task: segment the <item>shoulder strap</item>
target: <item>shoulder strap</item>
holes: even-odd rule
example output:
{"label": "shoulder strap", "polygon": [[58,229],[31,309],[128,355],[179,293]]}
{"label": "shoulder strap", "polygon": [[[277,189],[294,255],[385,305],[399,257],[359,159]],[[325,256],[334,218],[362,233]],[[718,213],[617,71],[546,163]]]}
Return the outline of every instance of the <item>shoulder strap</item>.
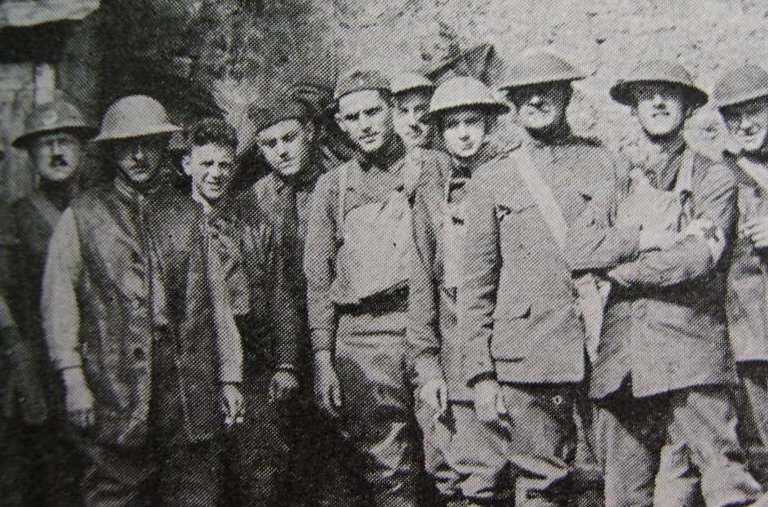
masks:
{"label": "shoulder strap", "polygon": [[344,230],[343,226],[345,217],[345,202],[347,190],[349,173],[347,164],[343,164],[337,167],[338,177],[338,203],[336,226],[336,235],[339,242],[343,241],[344,234]]}
{"label": "shoulder strap", "polygon": [[29,197],[31,203],[35,209],[50,227],[52,230],[56,226],[61,215],[61,212],[57,209],[46,199],[40,194],[36,192]]}
{"label": "shoulder strap", "polygon": [[527,189],[534,199],[560,249],[564,252],[566,248],[566,239],[568,226],[561,209],[550,187],[543,179],[535,167],[534,163],[528,151],[525,147],[521,147],[518,158],[519,162],[517,169]]}
{"label": "shoulder strap", "polygon": [[695,153],[691,148],[686,148],[683,154],[680,171],[678,175],[675,190],[678,194],[682,190],[686,189],[690,190],[692,187],[694,163],[695,159]]}

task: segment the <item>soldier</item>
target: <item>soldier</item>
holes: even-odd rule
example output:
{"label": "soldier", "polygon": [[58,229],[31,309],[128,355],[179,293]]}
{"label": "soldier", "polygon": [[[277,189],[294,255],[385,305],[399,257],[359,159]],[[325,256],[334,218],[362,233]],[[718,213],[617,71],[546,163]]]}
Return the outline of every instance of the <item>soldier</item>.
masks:
{"label": "soldier", "polygon": [[417,504],[415,490],[419,473],[413,419],[413,395],[405,367],[405,327],[407,307],[409,266],[412,244],[410,206],[413,191],[422,170],[436,170],[437,157],[422,157],[420,165],[403,158],[404,148],[393,129],[389,82],[377,71],[356,70],[340,78],[335,91],[337,106],[336,119],[341,128],[358,147],[357,157],[320,177],[313,195],[307,233],[304,268],[307,280],[308,317],[314,354],[315,392],[322,411],[331,418],[338,418],[364,461],[362,473],[371,487],[376,506],[412,506]]}
{"label": "soldier", "polygon": [[[11,259],[19,244],[18,239],[12,235],[12,221],[4,212],[0,224],[0,453],[4,457],[0,466],[0,492],[5,506],[18,507],[29,504],[26,488],[22,488],[30,474],[29,442],[27,437],[31,426],[40,425],[46,421],[48,410],[45,394],[41,383],[38,363],[39,357],[31,340],[26,338],[12,313],[8,302],[11,296],[20,290],[17,274],[13,269]],[[4,152],[0,151],[0,159],[4,158]]]}
{"label": "soldier", "polygon": [[760,496],[761,488],[748,471],[736,434],[736,416],[730,390],[735,379],[733,361],[727,342],[724,307],[724,257],[733,236],[736,216],[734,180],[728,169],[691,150],[682,136],[686,120],[709,96],[694,85],[688,72],[677,63],[654,60],[641,62],[609,91],[616,101],[631,108],[656,156],[633,163],[630,172],[618,179],[618,202],[610,220],[612,227],[576,227],[571,241],[581,246],[571,260],[573,270],[597,270],[608,278],[612,285],[605,316],[603,334],[592,358],[590,393],[596,404],[596,429],[605,477],[606,505],[693,505],[701,494],[707,506],[746,505]]}
{"label": "soldier", "polygon": [[615,170],[612,156],[596,142],[573,134],[565,116],[572,93],[571,82],[584,76],[560,56],[542,52],[529,52],[511,66],[508,79],[502,87],[516,107],[518,121],[524,132],[522,145],[478,169],[471,179],[468,198],[463,273],[458,289],[459,331],[465,342],[464,377],[472,392],[476,414],[481,424],[474,441],[472,466],[462,486],[464,495],[479,505],[503,498],[514,480],[515,505],[560,505],[568,498],[569,472],[576,449],[576,428],[573,416],[578,389],[585,376],[584,351],[586,338],[581,309],[567,261],[564,236],[572,224],[591,219],[594,208],[606,199],[605,181],[610,181]]}
{"label": "soldier", "polygon": [[277,485],[285,472],[288,458],[283,412],[294,397],[298,387],[297,368],[299,360],[298,334],[299,315],[286,282],[286,275],[291,274],[288,267],[279,264],[284,257],[272,229],[232,186],[235,175],[235,155],[238,144],[236,130],[222,119],[207,118],[190,125],[184,136],[186,147],[181,163],[184,171],[192,180],[192,198],[202,206],[208,240],[220,255],[225,269],[230,306],[243,340],[244,352],[243,391],[245,407],[243,423],[233,430],[226,455],[228,465],[234,474],[234,488],[230,484],[223,493],[230,503],[258,506],[277,505],[278,495]]}
{"label": "soldier", "polygon": [[730,69],[721,76],[713,92],[713,98],[736,145],[734,149],[726,150],[723,158],[736,177],[739,218],[728,277],[728,295],[726,302],[729,334],[738,369],[751,409],[751,415],[763,445],[768,445],[768,377],[765,369],[768,359],[768,312],[765,295],[768,288],[768,269],[765,255],[768,244],[768,163],[765,155],[768,147],[768,71],[756,65],[750,64]]}
{"label": "soldier", "polygon": [[[33,193],[15,202],[12,208],[12,223],[13,233],[19,242],[11,265],[17,279],[18,290],[12,298],[13,308],[20,321],[23,334],[33,341],[39,357],[44,358],[44,336],[39,304],[42,287],[42,278],[48,246],[52,232],[62,213],[79,189],[79,171],[83,154],[83,141],[95,134],[95,129],[87,123],[78,107],[58,97],[54,102],[36,107],[27,118],[24,133],[14,140],[13,146],[27,150],[32,164],[39,178],[38,187]],[[51,366],[47,364],[42,371],[49,404],[57,409],[50,425],[44,428],[34,440],[34,446],[26,452],[37,454],[35,466],[41,468],[36,475],[37,485],[32,489],[45,492],[45,498],[55,499],[56,505],[79,505],[76,469],[79,469],[74,450],[61,438],[58,426],[64,422],[63,412],[59,414],[60,380]],[[46,502],[41,498],[33,503]]]}
{"label": "soldier", "polygon": [[[312,395],[311,349],[309,343],[306,302],[306,283],[303,273],[304,240],[306,236],[311,194],[320,176],[324,173],[323,158],[317,145],[317,130],[311,110],[303,103],[293,97],[284,97],[265,107],[254,108],[249,115],[257,146],[272,172],[254,184],[249,193],[250,205],[258,209],[260,216],[278,232],[286,262],[290,265],[290,287],[300,320],[297,371],[301,386],[299,404],[286,421],[292,428],[290,442],[295,447],[285,482],[286,490],[283,496],[295,498],[298,505],[351,505],[353,498],[346,460],[340,459],[344,445],[329,421],[320,415]],[[303,421],[301,426],[289,424],[297,421]]]}
{"label": "soldier", "polygon": [[127,96],[115,102],[106,111],[96,141],[103,147],[117,170],[113,181],[80,194],[63,213],[51,239],[44,276],[42,306],[46,338],[52,360],[63,375],[67,415],[77,433],[88,464],[82,485],[85,505],[139,505],[153,494],[162,505],[216,505],[220,457],[216,440],[223,423],[241,419],[242,401],[238,386],[241,380],[242,356],[239,334],[226,302],[223,268],[217,255],[209,255],[200,212],[191,200],[161,185],[159,170],[169,134],[179,129],[169,123],[164,106],[148,96]]}
{"label": "soldier", "polygon": [[456,309],[456,292],[460,278],[461,244],[466,233],[466,186],[476,169],[495,155],[486,138],[499,115],[508,111],[508,106],[496,100],[489,89],[479,81],[468,77],[453,77],[438,87],[431,101],[428,115],[425,119],[440,132],[453,162],[453,171],[447,179],[441,174],[423,175],[438,180],[438,185],[420,186],[415,193],[413,212],[413,231],[415,250],[410,278],[408,343],[409,355],[419,392],[419,399],[427,410],[416,410],[424,436],[425,463],[427,471],[435,480],[440,494],[457,505],[462,505],[462,478],[469,462],[463,461],[463,454],[474,445],[473,440],[479,428],[472,406],[472,396],[464,381],[462,366],[462,342],[458,333]]}
{"label": "soldier", "polygon": [[431,148],[433,132],[432,126],[423,120],[429,110],[430,100],[435,89],[434,83],[420,74],[409,72],[405,72],[394,76],[391,81],[391,91],[394,104],[393,113],[393,122],[395,131],[402,141],[408,151],[417,148]]}

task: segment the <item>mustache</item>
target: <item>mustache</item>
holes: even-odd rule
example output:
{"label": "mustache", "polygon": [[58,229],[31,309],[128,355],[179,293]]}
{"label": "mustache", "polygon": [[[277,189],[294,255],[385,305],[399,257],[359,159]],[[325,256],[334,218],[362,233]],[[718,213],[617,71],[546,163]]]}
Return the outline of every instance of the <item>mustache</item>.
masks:
{"label": "mustache", "polygon": [[60,155],[55,155],[50,158],[49,165],[52,167],[61,167],[70,166],[69,162],[64,156]]}

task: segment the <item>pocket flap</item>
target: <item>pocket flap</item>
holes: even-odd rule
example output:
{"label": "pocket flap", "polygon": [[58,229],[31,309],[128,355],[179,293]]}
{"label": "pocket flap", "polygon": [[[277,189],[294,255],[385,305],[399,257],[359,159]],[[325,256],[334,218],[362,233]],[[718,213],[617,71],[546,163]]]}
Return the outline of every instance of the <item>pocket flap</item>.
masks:
{"label": "pocket flap", "polygon": [[516,319],[521,319],[530,317],[531,313],[531,304],[527,302],[517,302],[505,305],[501,308],[498,308],[496,313],[494,319],[498,321],[504,321]]}

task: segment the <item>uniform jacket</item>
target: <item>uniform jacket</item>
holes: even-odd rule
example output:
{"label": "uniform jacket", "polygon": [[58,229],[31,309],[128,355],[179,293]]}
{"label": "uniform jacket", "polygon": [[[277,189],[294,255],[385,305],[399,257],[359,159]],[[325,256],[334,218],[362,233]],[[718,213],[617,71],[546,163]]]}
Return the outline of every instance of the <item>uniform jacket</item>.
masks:
{"label": "uniform jacket", "polygon": [[153,380],[152,363],[153,340],[172,340],[177,344],[178,384],[183,407],[183,426],[190,442],[212,437],[220,428],[219,382],[240,382],[242,373],[232,366],[243,364],[239,336],[228,335],[212,296],[212,269],[209,261],[201,211],[190,199],[167,189],[140,194],[118,179],[114,182],[82,193],[64,214],[54,233],[47,262],[42,306],[46,336],[52,358],[59,369],[81,367],[95,398],[97,440],[107,445],[140,446],[146,443]]}
{"label": "uniform jacket", "polygon": [[[739,236],[734,239],[733,251],[728,272],[726,305],[729,335],[736,361],[768,361],[768,259],[765,252],[756,250],[747,237]],[[737,165],[737,156],[727,151],[724,156],[725,163],[732,171],[736,180],[738,196],[738,230],[751,216],[768,216],[768,189],[762,187]]]}
{"label": "uniform jacket", "polygon": [[[392,143],[385,153],[381,153],[374,159],[362,155],[321,176],[313,193],[305,248],[304,263],[307,285],[308,318],[313,337],[313,350],[331,349],[336,328],[339,305],[335,304],[332,289],[336,275],[336,262],[339,249],[339,202],[340,170],[347,171],[347,182],[344,201],[344,214],[368,204],[381,203],[395,190],[403,189],[404,183],[402,172],[412,166],[405,162],[403,145],[398,141]],[[360,326],[371,332],[404,332],[407,318],[404,311],[408,301],[403,299],[400,311],[368,313],[366,319],[357,319]],[[423,165],[435,164],[433,156],[426,156],[419,160]],[[407,298],[407,293],[403,293],[401,298]]]}
{"label": "uniform jacket", "polygon": [[[536,204],[516,169],[519,153],[515,149],[479,169],[470,182],[467,234],[464,245],[464,279],[458,291],[459,324],[465,343],[464,373],[469,384],[480,378],[494,376],[502,383],[578,383],[584,378],[584,329],[571,277],[569,260],[560,250]],[[615,171],[615,163],[609,153],[595,142],[564,132],[559,136],[546,142],[530,139],[523,143],[543,179],[548,182],[569,226],[582,222],[593,223],[602,219],[597,212],[610,195],[604,182],[610,181]],[[578,249],[583,245],[576,243],[573,248]]]}
{"label": "uniform jacket", "polygon": [[[454,255],[460,263],[460,244],[446,245],[446,241],[452,241],[448,228],[457,227],[465,229],[465,218],[460,209],[466,201],[468,183],[476,168],[491,160],[499,150],[486,145],[479,154],[471,167],[459,167],[445,154],[439,154],[444,160],[440,163],[452,171],[443,175],[441,167],[422,175],[423,182],[415,189],[413,213],[413,231],[415,250],[410,277],[408,343],[410,360],[413,365],[416,383],[422,385],[430,379],[443,377],[448,384],[450,399],[471,400],[464,378],[462,367],[463,347],[457,327],[456,290],[446,279],[446,255]],[[446,252],[449,247],[455,252]]]}
{"label": "uniform jacket", "polygon": [[280,366],[291,368],[296,367],[301,352],[300,343],[301,315],[299,309],[298,294],[292,290],[293,280],[299,275],[292,268],[288,254],[274,226],[266,220],[247,193],[227,195],[213,208],[205,212],[205,230],[215,254],[219,254],[224,270],[230,306],[237,319],[245,351],[244,363],[250,372]]}
{"label": "uniform jacket", "polygon": [[[617,227],[607,229],[583,228],[575,235],[582,244],[593,245],[578,250],[585,256],[573,260],[573,268],[609,270],[622,283],[614,283],[606,311],[598,354],[592,365],[590,396],[600,398],[618,390],[631,375],[634,396],[648,396],[691,386],[724,384],[734,380],[732,356],[727,343],[723,302],[725,294],[725,267],[728,249],[722,259],[713,259],[705,240],[690,236],[670,249],[641,254],[622,248],[627,231]],[[730,245],[736,218],[736,191],[733,177],[727,169],[699,154],[694,154],[691,188],[683,190],[693,218],[708,218],[723,231],[725,244]],[[687,147],[682,143],[660,167],[645,169],[655,187],[664,190],[673,190]],[[618,200],[624,199],[631,190],[628,178],[618,176]]]}

